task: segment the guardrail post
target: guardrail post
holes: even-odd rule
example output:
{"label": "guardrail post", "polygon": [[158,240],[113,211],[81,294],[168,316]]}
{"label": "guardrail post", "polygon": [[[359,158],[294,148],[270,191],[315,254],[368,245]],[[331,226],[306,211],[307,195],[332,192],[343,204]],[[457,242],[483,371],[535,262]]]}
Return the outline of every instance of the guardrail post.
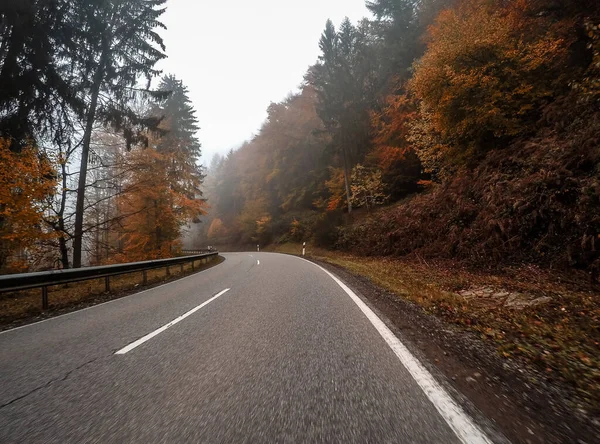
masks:
{"label": "guardrail post", "polygon": [[166,275],[169,276],[171,275],[169,266],[166,266]]}
{"label": "guardrail post", "polygon": [[191,264],[191,268],[193,272],[194,270],[194,262],[192,259]]}
{"label": "guardrail post", "polygon": [[42,289],[42,308],[43,310],[47,310],[49,308],[48,299],[48,290],[47,286],[43,286]]}
{"label": "guardrail post", "polygon": [[182,262],[180,265],[180,272],[183,273],[184,271],[184,265]]}
{"label": "guardrail post", "polygon": [[105,276],[105,292],[110,292],[110,276]]}
{"label": "guardrail post", "polygon": [[147,271],[145,270],[143,270],[143,285],[147,285]]}

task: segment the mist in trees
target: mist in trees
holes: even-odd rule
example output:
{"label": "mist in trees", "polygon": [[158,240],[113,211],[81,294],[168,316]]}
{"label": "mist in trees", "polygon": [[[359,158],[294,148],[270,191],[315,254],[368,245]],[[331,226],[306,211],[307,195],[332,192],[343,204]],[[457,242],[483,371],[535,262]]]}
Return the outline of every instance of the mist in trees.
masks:
{"label": "mist in trees", "polygon": [[[193,240],[195,245],[247,245],[312,239],[330,248],[373,250],[378,254],[417,254],[493,261],[507,260],[545,262],[587,267],[597,263],[598,208],[598,76],[600,7],[593,0],[556,2],[537,0],[506,2],[482,0],[368,0],[366,5],[373,17],[353,23],[347,18],[337,25],[327,20],[321,35],[314,35],[320,54],[304,74],[302,84],[286,98],[267,107],[267,117],[257,134],[229,153],[215,157],[205,171],[199,164],[198,124],[184,82],[171,75],[161,77],[155,66],[166,54],[160,35],[164,0],[6,1],[0,7],[0,135],[3,157],[23,170],[23,176],[6,175],[0,208],[1,267],[18,269],[26,263],[52,267],[168,256],[179,250],[185,228],[201,220]],[[39,233],[33,242],[26,242],[26,233]]]}
{"label": "mist in trees", "polygon": [[597,2],[494,1],[480,0],[372,0],[365,3],[374,17],[353,23],[346,19],[337,27],[328,20],[318,41],[321,56],[307,71],[299,92],[268,108],[268,117],[257,136],[223,158],[216,159],[208,173],[208,198],[212,206],[203,235],[207,243],[232,245],[310,240],[323,246],[373,254],[405,254],[466,259],[478,264],[513,260],[581,267],[598,267],[600,259],[593,241],[600,233],[595,202],[600,202],[597,189],[599,117],[598,69],[600,10]]}
{"label": "mist in trees", "polygon": [[[12,261],[13,255],[30,258],[33,265],[34,244],[44,241],[46,256],[36,267],[80,267],[84,261],[96,263],[127,259],[134,249],[128,233],[135,231],[134,215],[139,218],[161,202],[161,216],[172,213],[170,221],[155,222],[155,233],[162,231],[161,222],[169,225],[150,247],[138,245],[139,256],[171,255],[182,225],[197,220],[204,210],[201,188],[203,177],[199,164],[200,145],[196,137],[198,126],[185,86],[173,76],[164,76],[159,85],[153,87],[160,73],[154,66],[167,55],[160,34],[165,0],[110,0],[73,2],[36,0],[29,2],[6,1],[0,8],[0,78],[3,86],[0,95],[0,138],[6,158],[12,157],[26,171],[36,171],[30,160],[32,151],[40,160],[38,172],[43,170],[48,184],[43,196],[33,193],[29,206],[41,219],[29,229],[38,232],[31,245],[20,246],[15,243],[3,249],[2,269],[21,269],[27,261]],[[6,228],[19,226],[22,222],[16,211],[20,192],[8,182],[9,192],[0,204],[0,225]],[[164,176],[164,198],[149,203],[141,197],[144,179],[136,174],[152,172],[158,177]],[[124,209],[123,198],[137,195],[137,205]],[[153,223],[139,219],[142,226]]]}

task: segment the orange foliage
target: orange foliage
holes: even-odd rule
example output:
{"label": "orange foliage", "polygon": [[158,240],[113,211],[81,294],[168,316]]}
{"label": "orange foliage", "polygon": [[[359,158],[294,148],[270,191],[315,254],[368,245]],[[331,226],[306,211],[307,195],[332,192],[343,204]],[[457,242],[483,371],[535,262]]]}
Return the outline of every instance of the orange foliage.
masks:
{"label": "orange foliage", "polygon": [[415,117],[417,113],[417,109],[414,100],[405,95],[388,95],[385,100],[385,105],[381,112],[371,111],[371,124],[373,132],[373,142],[375,146],[369,160],[385,172],[391,169],[399,162],[405,160],[406,155],[411,149],[407,143],[407,139],[410,129],[409,124]]}
{"label": "orange foliage", "polygon": [[329,167],[330,179],[324,183],[329,191],[330,196],[327,202],[326,211],[331,212],[343,207],[345,201],[344,174],[343,169],[339,168]]}
{"label": "orange foliage", "polygon": [[54,171],[50,162],[47,158],[40,156],[34,148],[27,146],[18,153],[11,151],[8,143],[0,138],[0,270],[24,270],[27,266],[27,262],[23,259],[16,259],[14,255],[21,255],[34,246],[38,241],[50,238],[52,234],[45,232],[42,228],[42,217],[46,207],[46,198],[54,193],[56,183]]}
{"label": "orange foliage", "polygon": [[393,197],[398,198],[414,189],[421,172],[421,166],[414,150],[409,143],[411,124],[417,116],[417,107],[414,99],[405,94],[391,94],[386,97],[384,106],[380,112],[371,111],[372,142],[375,148],[366,156],[366,163],[376,167],[382,174],[382,179],[388,190],[392,193]]}
{"label": "orange foliage", "polygon": [[554,23],[540,14],[533,14],[527,1],[508,2],[503,8],[499,2],[484,0],[463,0],[455,8],[443,10],[429,31],[430,38],[427,51],[417,66],[411,87],[430,115],[432,126],[442,137],[455,145],[478,145],[493,137],[514,136],[530,132],[542,105],[553,98],[566,83],[562,74],[570,43],[567,23]]}
{"label": "orange foliage", "polygon": [[125,216],[122,223],[124,247],[123,252],[118,259],[130,261],[171,257],[180,246],[181,228],[187,223],[205,213],[206,202],[189,196],[172,183],[169,167],[173,162],[173,157],[177,153],[160,152],[150,148],[131,152],[130,162],[134,165],[128,183],[128,191],[120,196],[118,203],[121,214]]}

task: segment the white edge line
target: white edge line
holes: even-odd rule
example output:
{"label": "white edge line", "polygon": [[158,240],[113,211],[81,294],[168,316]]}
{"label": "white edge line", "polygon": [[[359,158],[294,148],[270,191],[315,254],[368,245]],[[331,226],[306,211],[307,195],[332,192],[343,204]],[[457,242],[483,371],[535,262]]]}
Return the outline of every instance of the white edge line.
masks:
{"label": "white edge line", "polygon": [[208,300],[192,309],[163,326],[146,335],[114,353],[115,354],[121,355],[125,354],[139,346],[155,336],[166,330],[191,315],[205,306],[230,290],[230,288],[227,288],[214,296]]}
{"label": "white edge line", "polygon": [[394,352],[405,367],[462,443],[469,444],[492,444],[492,442],[443,388],[384,323],[351,289],[338,278],[327,270],[315,263],[302,258],[299,258],[318,267],[333,279],[351,298],[365,315]]}
{"label": "white edge line", "polygon": [[126,300],[127,298],[135,296],[178,282],[191,278],[208,271],[215,267],[211,267],[177,279],[173,281],[158,285],[154,287],[139,291],[126,296],[114,299],[101,303],[92,305],[84,308],[59,315],[50,317],[42,320],[30,323],[9,329],[0,331],[0,335],[39,324],[79,313],[115,302]]}

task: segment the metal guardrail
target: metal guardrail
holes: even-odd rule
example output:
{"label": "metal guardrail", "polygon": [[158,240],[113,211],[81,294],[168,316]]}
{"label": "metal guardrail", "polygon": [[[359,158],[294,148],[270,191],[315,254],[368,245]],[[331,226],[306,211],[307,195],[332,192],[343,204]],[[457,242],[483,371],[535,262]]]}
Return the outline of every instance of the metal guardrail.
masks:
{"label": "metal guardrail", "polygon": [[81,268],[17,274],[0,276],[0,293],[35,288],[42,288],[42,309],[48,309],[48,286],[57,285],[100,278],[105,277],[105,290],[110,292],[110,277],[139,271],[143,271],[143,285],[147,284],[147,270],[165,267],[169,275],[169,266],[180,265],[182,270],[184,264],[191,262],[193,270],[195,261],[208,262],[209,259],[218,255],[218,250],[208,253],[187,255],[180,257],[102,266],[85,267]]}
{"label": "metal guardrail", "polygon": [[208,249],[195,249],[181,250],[181,253],[185,255],[194,255],[208,253],[216,252],[218,250],[209,247]]}

